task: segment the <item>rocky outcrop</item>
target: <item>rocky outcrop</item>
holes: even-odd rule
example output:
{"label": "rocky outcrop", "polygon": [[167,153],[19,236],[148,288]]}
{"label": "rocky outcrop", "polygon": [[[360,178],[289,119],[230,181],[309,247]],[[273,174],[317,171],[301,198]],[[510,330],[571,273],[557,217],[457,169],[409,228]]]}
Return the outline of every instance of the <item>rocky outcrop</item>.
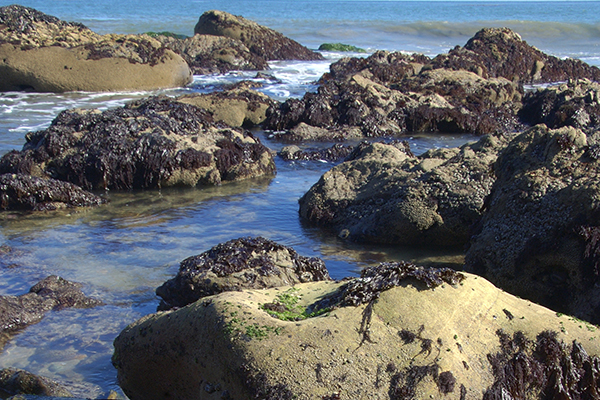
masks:
{"label": "rocky outcrop", "polygon": [[220,244],[199,255],[187,258],[181,262],[177,276],[159,287],[156,292],[162,299],[159,309],[169,309],[173,307],[182,307],[196,301],[201,298],[226,291],[236,291],[252,288],[268,288],[291,285],[302,282],[331,280],[322,260],[318,258],[311,258],[298,255],[295,250],[261,237],[244,237]]}
{"label": "rocky outcrop", "polygon": [[146,35],[99,35],[80,24],[68,23],[30,8],[15,5],[0,7],[0,91],[29,90],[44,92],[144,90],[183,86],[191,82],[192,75],[185,61],[158,41]]}
{"label": "rocky outcrop", "polygon": [[520,113],[521,118],[532,125],[542,123],[553,129],[565,126],[570,126],[584,130],[597,129],[600,125],[600,84],[585,79],[571,80],[563,84],[552,86],[527,93],[523,101],[523,107]]}
{"label": "rocky outcrop", "polygon": [[100,189],[115,189],[122,190],[176,186],[212,185],[260,176],[271,176],[275,170],[273,158],[269,150],[247,131],[231,128],[221,123],[215,123],[208,112],[192,105],[182,103],[167,97],[153,97],[132,102],[124,107],[105,111],[72,109],[61,112],[46,130],[29,133],[22,151],[10,151],[0,161],[0,173],[19,173],[52,178],[73,183],[87,190]]}
{"label": "rocky outcrop", "polygon": [[462,47],[457,46],[448,53],[437,56],[432,63],[432,68],[440,68],[471,71],[482,77],[503,77],[512,81],[523,83],[544,83],[565,81],[575,78],[585,78],[597,81],[600,80],[600,69],[594,66],[590,66],[579,60],[569,59],[564,60],[545,54],[523,41],[519,34],[507,28],[487,28],[481,30]]}
{"label": "rocky outcrop", "polygon": [[[474,400],[499,398],[494,396],[501,392],[505,398],[535,398],[541,392],[551,397],[559,393],[574,396],[584,390],[597,390],[598,371],[590,366],[599,362],[598,332],[595,327],[518,298],[496,288],[483,278],[446,269],[432,270],[401,263],[392,263],[366,270],[362,277],[343,282],[312,282],[274,289],[222,293],[199,301],[179,310],[149,315],[130,325],[116,338],[113,360],[121,387],[131,400],[174,398],[198,399],[229,398],[291,399],[436,398]],[[585,388],[563,382],[592,382]],[[330,298],[329,309],[318,308]],[[297,317],[287,319],[293,311]],[[524,369],[533,373],[517,373]]]}
{"label": "rocky outcrop", "polygon": [[74,396],[62,385],[55,381],[45,377],[35,375],[23,370],[12,368],[5,368],[0,371],[0,390],[12,395],[23,394],[28,394],[42,396],[50,396],[71,398]]}
{"label": "rocky outcrop", "polygon": [[194,74],[201,75],[220,73],[225,73],[234,70],[266,70],[270,68],[265,58],[251,52],[241,41],[223,36],[205,35],[196,34],[193,37],[182,39],[161,35],[157,35],[156,39],[160,41],[168,48],[183,57]]}
{"label": "rocky outcrop", "polygon": [[288,161],[306,161],[310,160],[315,161],[339,161],[344,159],[350,155],[354,149],[352,146],[348,146],[338,143],[328,148],[322,149],[308,149],[302,150],[299,146],[292,145],[284,147],[278,154],[282,159]]}
{"label": "rocky outcrop", "polygon": [[495,179],[491,169],[499,151],[505,146],[509,139],[503,135],[489,135],[472,144],[468,144],[458,148],[431,150],[417,157],[413,156],[405,143],[387,144],[377,143],[360,145],[347,160],[328,171],[299,201],[301,219],[332,230],[340,237],[356,241],[396,244],[441,245],[465,245],[469,240],[471,226],[479,221],[486,196],[490,191]]}
{"label": "rocky outcrop", "polygon": [[46,179],[20,174],[4,174],[0,176],[0,210],[7,210],[46,211],[66,208],[98,206],[105,203],[106,200],[82,189],[73,184],[52,179]]}
{"label": "rocky outcrop", "polygon": [[240,41],[253,53],[267,60],[320,60],[324,57],[319,53],[314,52],[301,45],[297,42],[284,36],[280,33],[239,16],[233,15],[222,11],[212,10],[202,14],[194,29],[194,33],[204,35],[204,34],[229,37]]}
{"label": "rocky outcrop", "polygon": [[465,261],[465,268],[484,277],[511,293],[595,323],[600,322],[600,293],[598,276],[600,256],[599,249],[598,202],[600,198],[600,133],[586,135],[580,130],[569,127],[552,130],[541,124],[517,136],[500,154],[493,169],[497,178],[486,204],[486,211],[472,239]]}
{"label": "rocky outcrop", "polygon": [[57,276],[49,276],[36,284],[31,288],[29,293],[18,296],[0,296],[0,348],[4,346],[7,340],[18,331],[38,322],[43,318],[45,313],[51,310],[58,310],[70,307],[81,308],[90,308],[103,304],[98,300],[85,296],[81,290],[81,284],[71,282]]}

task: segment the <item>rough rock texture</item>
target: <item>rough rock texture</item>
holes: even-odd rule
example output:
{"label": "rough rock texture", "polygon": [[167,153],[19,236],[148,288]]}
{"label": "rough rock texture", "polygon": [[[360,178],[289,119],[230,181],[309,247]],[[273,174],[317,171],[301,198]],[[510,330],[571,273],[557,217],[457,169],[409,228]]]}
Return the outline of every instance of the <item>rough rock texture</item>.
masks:
{"label": "rough rock texture", "polygon": [[31,288],[29,293],[18,296],[0,296],[0,349],[9,338],[18,331],[41,320],[46,312],[53,310],[58,310],[69,307],[84,308],[90,308],[103,304],[98,300],[87,297],[81,291],[81,284],[71,282],[57,276],[49,276],[36,284]]}
{"label": "rough rock texture", "polygon": [[299,147],[294,145],[284,147],[279,153],[279,156],[286,161],[294,161],[298,160],[303,161],[309,160],[316,161],[337,161],[342,160],[349,156],[355,147],[343,145],[338,143],[331,146],[331,147],[323,149],[309,149],[303,150]]}
{"label": "rough rock texture", "polygon": [[[468,274],[455,285],[443,282],[444,270],[431,272],[432,288],[428,289],[418,268],[402,278],[404,267],[395,264],[378,268],[384,276],[378,296],[358,306],[339,306],[316,317],[290,321],[273,318],[270,305],[296,299],[297,306],[309,309],[324,298],[338,296],[350,282],[315,282],[274,289],[227,292],[204,299],[179,310],[147,316],[129,326],[116,338],[113,360],[121,387],[131,400],[172,398],[209,399],[417,399],[481,400],[483,393],[504,392],[504,398],[539,398],[539,385],[547,384],[549,398],[558,398],[558,393],[566,393],[565,398],[580,398],[576,382],[585,377],[589,388],[597,388],[599,343],[598,329],[499,290],[483,278]],[[537,386],[516,387],[504,378],[521,365],[539,365],[535,377]],[[364,283],[356,285],[367,291],[375,288],[368,283],[379,275],[375,273],[358,279]],[[553,392],[552,385],[561,379],[565,383]],[[518,377],[532,375],[526,371]],[[517,345],[510,347],[512,337]]]}
{"label": "rough rock texture", "polygon": [[28,134],[22,151],[10,151],[0,161],[0,173],[21,173],[44,177],[49,177],[73,183],[87,190],[108,188],[121,190],[175,186],[192,186],[225,182],[274,174],[275,168],[271,152],[247,131],[231,128],[221,123],[215,123],[209,113],[192,105],[184,104],[167,97],[153,97],[132,102],[123,107],[106,111],[73,109],[61,112],[48,129]]}
{"label": "rough rock texture", "polygon": [[596,81],[600,80],[600,69],[594,66],[590,66],[579,60],[569,59],[564,60],[545,54],[523,41],[519,34],[507,28],[487,28],[481,30],[462,47],[457,46],[448,53],[437,56],[432,63],[433,68],[447,68],[457,70],[467,70],[486,78],[493,77],[503,77],[513,81],[524,83],[538,83],[559,82],[574,78],[587,78]]}
{"label": "rough rock texture", "polygon": [[430,61],[426,56],[379,51],[365,59],[344,58],[330,66],[330,72],[322,77],[317,93],[308,93],[301,99],[291,99],[270,110],[264,128],[274,130],[290,130],[302,123],[312,126],[345,132],[350,137],[355,136],[357,128],[359,135],[369,137],[386,136],[410,132],[460,132],[484,134],[500,131],[512,131],[520,126],[516,116],[522,96],[522,88],[504,78],[493,78],[485,79],[472,72],[424,68]]}
{"label": "rough rock texture", "polygon": [[54,210],[63,208],[84,207],[98,206],[106,202],[106,200],[82,189],[73,184],[52,179],[46,179],[20,174],[4,174],[0,176],[0,210],[28,210],[39,211]]}
{"label": "rough rock texture", "polygon": [[587,135],[580,130],[569,127],[551,130],[542,124],[517,136],[500,154],[493,169],[497,178],[486,204],[486,211],[472,238],[465,262],[466,269],[485,277],[500,287],[514,294],[592,322],[600,323],[600,291],[599,280],[600,252],[598,248],[600,228],[598,224],[600,193],[600,133]]}
{"label": "rough rock texture", "polygon": [[330,280],[329,274],[322,260],[318,258],[311,258],[298,255],[293,249],[261,237],[244,237],[220,244],[199,255],[187,258],[181,262],[179,271],[176,277],[166,282],[155,291],[163,299],[158,309],[168,309],[174,307],[182,307],[196,301],[201,298],[225,291],[240,290],[250,288],[266,288],[291,285],[302,282]]}
{"label": "rough rock texture", "polygon": [[189,68],[183,59],[156,40],[146,35],[99,35],[80,24],[64,22],[33,9],[16,5],[0,7],[0,91],[21,90],[30,90],[44,92],[132,90],[137,89],[148,90],[169,87],[183,86],[191,82],[192,76]]}
{"label": "rough rock texture", "polygon": [[214,92],[207,94],[198,94],[184,95],[177,98],[179,102],[193,105],[208,111],[212,116],[215,121],[220,121],[234,127],[249,126],[255,126],[261,124],[266,118],[266,113],[267,109],[276,103],[265,94],[246,88],[242,85],[241,87],[219,92]]}
{"label": "rough rock texture", "polygon": [[241,41],[252,53],[269,60],[320,60],[324,57],[319,53],[314,52],[301,45],[297,42],[284,36],[280,33],[239,16],[234,15],[221,11],[211,10],[202,14],[194,29],[194,34],[204,34],[229,37]]}
{"label": "rough rock texture", "polygon": [[12,368],[5,368],[0,370],[0,390],[12,395],[21,394],[29,394],[42,396],[73,397],[73,395],[64,387],[60,383],[45,377],[35,375],[23,370]]}
{"label": "rough rock texture", "polygon": [[570,80],[566,83],[537,90],[526,94],[523,101],[524,105],[520,113],[521,118],[531,124],[545,123],[549,128],[559,128],[565,126],[572,126],[583,130],[596,129],[600,126],[600,84],[585,79]]}
{"label": "rough rock texture", "polygon": [[219,73],[225,73],[234,70],[267,70],[269,67],[266,59],[251,52],[241,41],[222,36],[204,35],[197,34],[192,37],[183,39],[179,39],[162,35],[157,35],[156,39],[160,41],[167,47],[183,57],[194,74],[203,75]]}
{"label": "rough rock texture", "polygon": [[472,144],[465,145],[460,148],[431,150],[417,157],[413,156],[404,143],[388,145],[380,143],[359,146],[347,160],[328,171],[300,200],[300,216],[305,220],[332,230],[341,237],[356,241],[398,244],[449,245],[463,245],[468,242],[471,226],[479,221],[486,196],[490,191],[495,178],[491,169],[499,151],[508,141],[508,137],[501,135],[489,135]]}

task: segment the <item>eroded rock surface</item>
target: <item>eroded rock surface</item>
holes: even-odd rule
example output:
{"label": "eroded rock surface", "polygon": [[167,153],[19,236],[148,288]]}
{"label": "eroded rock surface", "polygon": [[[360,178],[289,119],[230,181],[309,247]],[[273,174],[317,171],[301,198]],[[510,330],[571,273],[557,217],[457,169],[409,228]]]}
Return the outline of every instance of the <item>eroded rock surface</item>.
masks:
{"label": "eroded rock surface", "polygon": [[29,90],[44,92],[138,90],[149,90],[162,88],[184,86],[192,81],[191,71],[184,60],[157,40],[145,35],[98,35],[81,24],[65,22],[31,8],[15,5],[0,7],[0,91]]}
{"label": "eroded rock surface", "polygon": [[211,185],[261,176],[271,176],[275,170],[273,158],[269,150],[247,131],[232,128],[222,123],[215,123],[209,113],[195,106],[182,103],[167,97],[153,97],[132,102],[124,107],[105,111],[72,109],[61,112],[48,129],[28,134],[23,150],[9,152],[0,161],[0,172],[5,173],[19,173],[52,178],[70,182],[87,190],[100,189],[117,189],[121,190],[175,186]]}
{"label": "eroded rock surface", "polygon": [[159,309],[168,309],[174,307],[181,307],[194,302],[201,298],[222,292],[250,288],[265,288],[291,285],[302,282],[330,280],[329,274],[322,260],[318,258],[311,258],[298,255],[296,251],[291,248],[261,237],[244,237],[220,244],[199,255],[187,258],[181,262],[179,271],[176,277],[166,282],[156,290],[157,295],[163,298]]}
{"label": "eroded rock surface", "polygon": [[598,243],[598,202],[600,198],[599,172],[600,138],[599,133],[587,134],[570,126],[550,131],[545,125],[539,125],[517,136],[500,154],[493,169],[497,178],[486,204],[486,210],[473,238],[465,260],[467,270],[482,275],[503,289],[561,311],[595,323],[600,322],[600,295],[598,287],[599,256]]}
{"label": "eroded rock surface", "polygon": [[489,135],[472,144],[465,145],[460,148],[434,149],[415,157],[404,143],[388,145],[380,143],[359,146],[347,160],[328,171],[321,178],[300,200],[300,216],[305,220],[332,230],[341,237],[356,241],[397,244],[444,245],[464,245],[469,241],[471,227],[480,220],[485,199],[490,191],[495,179],[491,169],[499,151],[508,143],[509,137],[504,135]]}
{"label": "eroded rock surface", "polygon": [[106,199],[101,198],[70,183],[51,179],[47,179],[20,174],[4,174],[0,176],[0,209],[3,210],[45,211],[66,208],[98,206],[105,203]]}

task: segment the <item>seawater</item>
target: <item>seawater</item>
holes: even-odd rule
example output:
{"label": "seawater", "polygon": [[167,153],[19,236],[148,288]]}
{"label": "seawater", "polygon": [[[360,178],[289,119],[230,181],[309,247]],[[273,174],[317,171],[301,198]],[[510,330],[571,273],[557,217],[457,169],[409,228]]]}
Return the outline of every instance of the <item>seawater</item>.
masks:
{"label": "seawater", "polygon": [[[53,273],[84,284],[85,293],[103,300],[107,305],[88,310],[65,310],[49,313],[41,323],[30,327],[10,341],[0,355],[0,367],[18,367],[67,383],[76,394],[93,397],[118,389],[115,371],[111,365],[112,341],[127,324],[155,311],[158,301],[153,290],[176,273],[180,261],[233,238],[260,235],[289,246],[303,255],[323,257],[334,279],[358,274],[363,267],[385,261],[404,259],[422,263],[446,263],[460,265],[461,249],[412,248],[360,245],[344,242],[333,233],[305,225],[298,218],[298,199],[334,164],[325,162],[284,162],[277,158],[277,176],[208,188],[102,193],[111,203],[96,209],[36,214],[0,213],[0,244],[12,250],[0,258],[0,295],[19,295],[43,277]],[[576,57],[592,64],[600,65],[600,2],[449,2],[273,0],[183,1],[167,4],[163,1],[110,0],[97,2],[74,0],[25,0],[20,3],[66,20],[81,22],[99,33],[139,33],[149,31],[169,31],[190,35],[199,16],[206,10],[219,9],[241,15],[277,30],[314,49],[324,42],[342,42],[372,50],[381,49],[423,53],[432,56],[464,43],[481,27],[509,26],[518,32],[531,44],[558,57]],[[272,62],[268,72],[275,80],[256,77],[256,72],[235,72],[223,75],[197,76],[187,88],[149,92],[40,94],[11,92],[0,94],[0,155],[23,146],[25,133],[46,128],[61,110],[74,107],[108,109],[140,97],[221,90],[226,84],[246,79],[261,81],[264,93],[280,101],[316,90],[315,82],[329,67],[330,63],[346,55],[325,52],[326,60],[318,62]],[[406,137],[416,154],[433,147],[453,147],[476,138],[462,135],[424,135]],[[284,145],[270,139],[268,132],[254,131],[274,152]],[[13,3],[0,1],[0,6]]]}

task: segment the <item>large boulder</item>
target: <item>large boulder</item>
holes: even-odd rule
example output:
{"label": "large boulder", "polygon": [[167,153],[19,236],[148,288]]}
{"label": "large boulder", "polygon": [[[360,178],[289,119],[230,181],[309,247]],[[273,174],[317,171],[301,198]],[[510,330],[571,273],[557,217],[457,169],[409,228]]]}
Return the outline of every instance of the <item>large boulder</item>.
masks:
{"label": "large boulder", "polygon": [[322,60],[323,56],[319,53],[314,52],[301,45],[297,42],[284,36],[280,33],[239,16],[233,15],[222,11],[212,10],[204,13],[200,16],[199,20],[194,29],[194,34],[223,36],[235,39],[241,41],[252,53],[269,60]]}
{"label": "large boulder", "polygon": [[17,174],[2,174],[0,177],[0,210],[44,211],[60,209],[66,208],[98,206],[106,202],[106,200],[80,188],[73,184],[53,179],[45,179],[29,175]]}
{"label": "large boulder", "polygon": [[484,276],[498,286],[514,294],[595,323],[600,322],[600,265],[598,204],[600,197],[600,133],[586,134],[572,127],[550,130],[544,125],[539,125],[517,136],[500,154],[494,166],[496,181],[485,205],[486,209],[473,237],[466,255],[465,270]]}
{"label": "large boulder", "polygon": [[227,292],[206,298],[178,310],[146,316],[124,329],[114,342],[113,363],[117,369],[119,384],[131,400],[175,398],[196,399],[251,399],[426,399],[435,398],[471,400],[509,398],[575,398],[580,393],[597,393],[600,344],[596,327],[573,319],[511,295],[495,287],[483,278],[446,269],[427,269],[403,263],[393,263],[367,269],[360,278],[342,282],[314,282],[273,289]]}
{"label": "large boulder", "polygon": [[144,90],[184,86],[192,81],[191,71],[183,59],[158,41],[148,36],[130,35],[99,35],[80,24],[64,22],[33,9],[16,5],[0,7],[0,91],[29,90],[45,92]]}
{"label": "large boulder", "polygon": [[428,245],[463,245],[468,242],[472,225],[479,221],[486,196],[490,191],[495,178],[490,170],[499,152],[509,141],[506,135],[489,135],[472,144],[466,144],[460,148],[433,149],[415,158],[403,143],[391,144],[376,143],[359,146],[347,160],[328,171],[321,178],[299,201],[301,219],[334,231],[340,237],[355,241],[393,244]]}
{"label": "large boulder", "polygon": [[266,288],[292,285],[303,282],[330,280],[329,274],[322,260],[316,257],[311,258],[298,255],[296,251],[291,248],[261,237],[246,237],[233,240],[220,244],[201,254],[187,258],[181,262],[177,276],[159,287],[156,292],[162,299],[159,309],[169,309],[173,307],[182,307],[204,297],[227,291],[251,288]]}
{"label": "large boulder", "polygon": [[183,57],[194,74],[201,75],[205,75],[218,73],[222,74],[234,70],[266,70],[270,68],[265,58],[253,53],[240,41],[229,37],[209,35],[203,35],[197,34],[192,37],[181,39],[164,35],[155,35],[156,39],[160,41],[167,47]]}
{"label": "large boulder", "polygon": [[52,275],[42,280],[33,286],[28,293],[18,296],[0,296],[0,347],[1,349],[9,338],[20,330],[40,321],[46,313],[52,310],[59,310],[70,307],[81,308],[90,308],[103,304],[98,300],[85,296],[81,289],[82,285],[68,281],[60,277]]}
{"label": "large boulder", "polygon": [[483,77],[502,77],[521,83],[538,83],[561,82],[574,78],[587,78],[596,81],[600,80],[600,71],[597,67],[588,65],[579,60],[569,59],[561,59],[546,54],[524,42],[519,34],[507,28],[486,28],[477,32],[467,43],[464,47],[457,46],[448,53],[437,56],[432,63],[433,68],[447,68],[457,70],[466,70],[474,72]]}
{"label": "large boulder", "polygon": [[50,396],[72,398],[73,396],[69,390],[59,383],[46,377],[38,376],[23,370],[12,368],[5,368],[0,370],[0,390],[11,395],[24,394],[28,394],[40,396]]}
{"label": "large boulder", "polygon": [[29,133],[22,151],[8,152],[0,161],[0,173],[21,173],[57,179],[73,183],[87,190],[100,189],[115,189],[122,190],[176,186],[212,185],[261,176],[271,176],[275,171],[272,153],[247,131],[230,127],[222,123],[215,123],[208,112],[192,105],[182,103],[168,97],[153,97],[132,102],[123,107],[105,111],[74,109],[61,112],[46,130]]}

